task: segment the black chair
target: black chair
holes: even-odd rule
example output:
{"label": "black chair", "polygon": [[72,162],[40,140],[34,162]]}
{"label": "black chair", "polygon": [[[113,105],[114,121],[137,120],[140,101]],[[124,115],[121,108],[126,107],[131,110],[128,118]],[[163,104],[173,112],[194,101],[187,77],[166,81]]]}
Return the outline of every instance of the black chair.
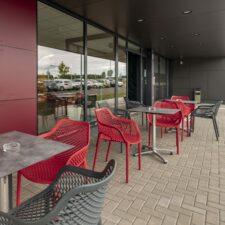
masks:
{"label": "black chair", "polygon": [[3,225],[61,225],[69,224],[78,225],[101,225],[101,213],[104,201],[107,185],[114,175],[116,165],[114,160],[111,160],[107,165],[103,172],[96,172],[80,168],[69,166],[64,167],[59,173],[55,181],[43,191],[14,209],[7,213],[0,212],[0,224]]}
{"label": "black chair", "polygon": [[[131,119],[131,115],[130,114],[129,109],[136,108],[140,106],[144,106],[143,105],[141,102],[137,101],[130,100],[126,97],[124,97],[124,100],[126,105],[126,109],[128,113],[126,114],[128,114],[128,118]],[[142,126],[144,123],[144,113],[142,113]],[[147,115],[146,117],[146,128],[147,126]]]}
{"label": "black chair", "polygon": [[121,109],[113,109],[108,102],[109,101],[103,100],[102,101],[98,101],[97,103],[97,107],[99,108],[103,108],[105,107],[109,109],[110,109],[110,111],[114,114],[118,116],[121,116],[126,118],[129,117],[129,112],[127,110]]}
{"label": "black chair", "polygon": [[[217,114],[221,104],[222,104],[223,101],[218,101],[214,104],[208,104],[198,106],[191,114],[192,120],[193,122],[193,117],[199,117],[208,119],[212,119],[215,133],[217,141],[218,141],[219,135],[219,131],[216,119]],[[191,129],[194,130],[193,123]]]}

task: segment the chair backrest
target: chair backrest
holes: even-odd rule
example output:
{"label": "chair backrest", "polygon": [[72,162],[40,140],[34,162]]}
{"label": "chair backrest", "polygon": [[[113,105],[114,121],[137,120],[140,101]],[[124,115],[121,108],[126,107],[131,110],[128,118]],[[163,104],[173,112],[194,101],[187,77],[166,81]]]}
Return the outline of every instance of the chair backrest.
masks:
{"label": "chair backrest", "polygon": [[95,108],[96,107],[97,95],[95,94],[91,94],[93,95],[88,95],[87,98],[88,104],[87,102],[87,107],[90,108]]}
{"label": "chair backrest", "polygon": [[21,220],[19,224],[34,224],[32,225],[50,224],[61,225],[65,224],[84,225],[96,225],[101,224],[101,213],[108,184],[112,178],[115,172],[116,164],[114,160],[111,160],[102,172],[96,172],[71,166],[67,166],[61,169],[57,176],[56,180],[46,189],[36,196],[22,204],[21,206],[13,210],[14,211],[7,217]]}
{"label": "chair backrest", "polygon": [[103,100],[101,101],[97,101],[97,107],[100,108],[107,107],[105,108],[110,108],[110,106],[108,102],[109,101]]}
{"label": "chair backrest", "polygon": [[[157,122],[167,123],[171,123],[175,125],[180,124],[180,123],[182,119],[182,113],[180,110],[179,112],[173,115],[157,115]],[[156,108],[160,108],[175,109],[179,109],[178,105],[174,102],[168,101],[157,101],[154,103],[154,107]]]}
{"label": "chair backrest", "polygon": [[126,108],[127,110],[138,107],[142,104],[141,103],[137,101],[132,101],[130,100],[126,97],[124,97],[124,100],[126,104]]}
{"label": "chair backrest", "polygon": [[217,116],[217,114],[221,104],[222,104],[223,101],[217,101],[216,103],[212,108],[212,110],[215,116]]}
{"label": "chair backrest", "polygon": [[105,125],[109,125],[112,124],[114,115],[112,113],[110,110],[110,109],[103,107],[104,108],[97,109],[95,110],[96,118],[99,126],[99,124]]}
{"label": "chair backrest", "polygon": [[85,147],[89,147],[90,137],[90,124],[87,122],[80,121],[76,121],[69,119],[63,119],[58,121],[56,125],[51,131],[40,136],[47,139],[51,139],[57,141],[67,144],[71,145],[74,147],[72,149],[59,154],[54,157],[56,157],[63,161],[65,161],[61,163],[66,163],[69,158],[70,157],[77,151]]}
{"label": "chair backrest", "polygon": [[177,96],[173,95],[171,98],[171,100],[190,100],[189,96]]}

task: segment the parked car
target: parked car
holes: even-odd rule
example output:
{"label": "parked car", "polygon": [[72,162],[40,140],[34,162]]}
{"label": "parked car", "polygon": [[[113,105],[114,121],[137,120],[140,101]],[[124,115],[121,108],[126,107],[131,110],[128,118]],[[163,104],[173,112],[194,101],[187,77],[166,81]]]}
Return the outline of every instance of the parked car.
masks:
{"label": "parked car", "polygon": [[54,80],[57,86],[58,90],[62,91],[65,90],[69,90],[73,89],[73,85],[71,80],[63,79],[56,79],[58,80]]}
{"label": "parked car", "polygon": [[103,87],[107,87],[105,88],[111,87],[110,82],[110,81],[106,79],[102,79],[97,81],[103,84]]}
{"label": "parked car", "polygon": [[73,89],[77,89],[76,90],[80,89],[81,85],[81,81],[79,80],[74,80],[76,81],[72,81],[72,82]]}
{"label": "parked car", "polygon": [[48,91],[57,91],[58,89],[58,87],[55,81],[53,80],[46,80],[45,79],[44,84]]}
{"label": "parked car", "polygon": [[93,88],[102,88],[104,86],[103,83],[99,82],[95,80],[90,81],[93,83]]}
{"label": "parked car", "polygon": [[111,87],[115,87],[115,79],[109,79],[110,85]]}
{"label": "parked car", "polygon": [[124,85],[122,81],[118,81],[118,87],[122,87]]}

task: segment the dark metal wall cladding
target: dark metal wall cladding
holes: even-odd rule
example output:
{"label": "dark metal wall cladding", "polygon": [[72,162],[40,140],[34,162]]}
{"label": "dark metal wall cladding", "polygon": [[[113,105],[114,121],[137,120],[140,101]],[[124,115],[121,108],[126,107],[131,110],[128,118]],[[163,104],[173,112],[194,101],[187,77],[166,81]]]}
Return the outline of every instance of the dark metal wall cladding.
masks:
{"label": "dark metal wall cladding", "polygon": [[225,93],[224,89],[225,81],[225,58],[215,58],[213,59],[192,59],[184,60],[184,64],[180,65],[179,61],[173,61],[171,64],[171,71],[172,75],[171,84],[171,95],[188,95],[193,98],[193,88],[202,88],[202,98],[208,100],[225,100]]}
{"label": "dark metal wall cladding", "polygon": [[[225,31],[224,26],[225,22],[225,0],[219,0],[214,1],[210,0],[171,0],[169,1],[161,0],[77,0],[48,0],[58,4],[101,25],[126,37],[128,37],[132,40],[147,48],[152,48],[157,52],[162,54],[170,58],[177,58],[181,56],[186,57],[212,57],[225,56]],[[185,10],[193,10],[192,14],[186,15],[181,14]],[[137,23],[138,18],[143,18],[146,20],[142,23]],[[192,33],[200,33],[200,36],[193,37]],[[161,36],[166,36],[165,40],[160,39]],[[174,44],[174,49],[169,46]]]}
{"label": "dark metal wall cladding", "polygon": [[8,0],[6,1],[0,1],[0,79],[0,133],[12,130],[17,130],[29,133],[36,134],[37,113],[36,108],[37,103],[36,78],[37,75],[36,70],[37,57],[36,56],[36,0]]}

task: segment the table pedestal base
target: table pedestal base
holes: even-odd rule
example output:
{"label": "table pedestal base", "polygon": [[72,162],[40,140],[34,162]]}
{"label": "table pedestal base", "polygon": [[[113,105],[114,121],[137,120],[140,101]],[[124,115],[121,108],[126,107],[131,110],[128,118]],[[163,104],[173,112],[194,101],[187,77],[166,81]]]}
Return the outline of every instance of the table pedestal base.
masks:
{"label": "table pedestal base", "polygon": [[0,211],[2,211],[7,213],[10,210],[8,209],[12,209],[12,175],[8,175],[10,176],[7,176],[0,178]]}
{"label": "table pedestal base", "polygon": [[[141,155],[146,155],[150,154],[151,155],[155,155],[165,164],[167,164],[167,160],[165,159],[164,158],[159,152],[162,152],[167,153],[171,155],[175,152],[174,150],[164,149],[153,148],[145,145],[144,146],[143,144],[142,149]],[[133,156],[137,156],[138,154],[139,153],[134,153]]]}

